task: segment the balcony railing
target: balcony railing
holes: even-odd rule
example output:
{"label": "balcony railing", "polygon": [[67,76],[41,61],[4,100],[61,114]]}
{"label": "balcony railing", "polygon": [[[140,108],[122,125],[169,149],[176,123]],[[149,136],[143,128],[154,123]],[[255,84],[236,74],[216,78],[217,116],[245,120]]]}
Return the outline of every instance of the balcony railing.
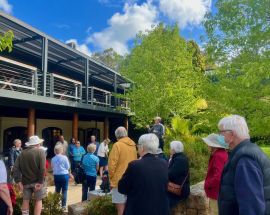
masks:
{"label": "balcony railing", "polygon": [[0,56],[0,89],[10,90],[12,91],[16,91],[33,94],[36,92],[37,84],[37,68],[8,59]]}
{"label": "balcony railing", "polygon": [[[119,110],[130,110],[127,105],[127,101],[121,98],[115,97],[112,92],[93,86],[88,87],[88,89],[79,81],[58,74],[52,73],[46,73],[46,92],[45,96],[61,100],[65,100],[84,103],[91,105],[100,106],[111,108],[115,108]],[[36,68],[31,66],[14,61],[0,56],[0,89],[15,91],[42,96],[44,91],[43,87],[44,73]],[[86,95],[88,90],[88,99]]]}

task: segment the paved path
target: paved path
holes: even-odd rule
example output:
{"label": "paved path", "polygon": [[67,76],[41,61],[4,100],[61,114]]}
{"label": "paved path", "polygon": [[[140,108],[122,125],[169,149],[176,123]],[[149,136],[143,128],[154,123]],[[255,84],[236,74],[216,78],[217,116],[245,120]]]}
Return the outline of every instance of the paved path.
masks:
{"label": "paved path", "polygon": [[[81,184],[77,185],[74,185],[74,182],[70,182],[69,184],[67,198],[67,206],[76,203],[81,202],[82,194],[82,188]],[[55,187],[54,186],[50,186],[49,188],[48,186],[48,192],[53,192],[55,191]],[[98,177],[96,185],[96,189],[99,189],[99,185],[101,184],[101,181]]]}

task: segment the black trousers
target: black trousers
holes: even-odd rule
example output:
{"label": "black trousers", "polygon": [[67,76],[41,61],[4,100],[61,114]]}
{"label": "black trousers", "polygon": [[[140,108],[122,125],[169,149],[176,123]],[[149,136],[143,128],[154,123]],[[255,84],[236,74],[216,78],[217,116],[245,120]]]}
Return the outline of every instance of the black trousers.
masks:
{"label": "black trousers", "polygon": [[6,203],[0,198],[0,214],[2,215],[3,213],[3,215],[7,214],[8,207]]}

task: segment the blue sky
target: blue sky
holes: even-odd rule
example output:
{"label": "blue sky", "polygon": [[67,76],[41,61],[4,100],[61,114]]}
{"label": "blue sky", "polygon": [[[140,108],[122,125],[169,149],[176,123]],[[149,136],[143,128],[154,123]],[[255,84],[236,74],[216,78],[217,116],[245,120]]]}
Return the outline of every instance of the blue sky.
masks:
{"label": "blue sky", "polygon": [[168,24],[178,23],[181,29],[181,35],[188,39],[194,39],[201,45],[200,37],[203,33],[203,28],[201,24],[204,14],[208,11],[213,9],[213,2],[210,0],[76,0],[0,0],[0,9],[10,14],[53,37],[63,42],[72,41],[76,43],[79,50],[89,54],[96,51],[100,51],[111,47],[121,54],[125,54],[129,52],[132,41],[138,31],[145,31],[160,22],[164,22]]}

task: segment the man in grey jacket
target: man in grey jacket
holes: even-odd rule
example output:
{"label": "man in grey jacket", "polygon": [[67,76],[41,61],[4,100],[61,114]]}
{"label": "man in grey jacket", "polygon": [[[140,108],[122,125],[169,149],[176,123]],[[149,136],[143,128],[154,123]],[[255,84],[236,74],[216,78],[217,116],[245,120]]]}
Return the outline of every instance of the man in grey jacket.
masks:
{"label": "man in grey jacket", "polygon": [[156,134],[159,139],[159,149],[160,147],[163,151],[164,143],[163,137],[165,133],[165,129],[162,123],[161,122],[161,118],[157,116],[157,117],[154,118],[154,122],[155,122],[153,126],[150,128],[148,125],[148,131],[149,133],[153,133]]}

